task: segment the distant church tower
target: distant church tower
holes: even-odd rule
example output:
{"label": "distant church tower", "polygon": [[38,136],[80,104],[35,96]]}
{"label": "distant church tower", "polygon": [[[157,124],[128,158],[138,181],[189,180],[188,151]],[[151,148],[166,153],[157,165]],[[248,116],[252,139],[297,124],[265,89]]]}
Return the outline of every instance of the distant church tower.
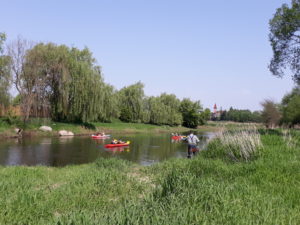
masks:
{"label": "distant church tower", "polygon": [[214,114],[218,113],[217,112],[217,107],[215,103],[213,108],[214,110]]}

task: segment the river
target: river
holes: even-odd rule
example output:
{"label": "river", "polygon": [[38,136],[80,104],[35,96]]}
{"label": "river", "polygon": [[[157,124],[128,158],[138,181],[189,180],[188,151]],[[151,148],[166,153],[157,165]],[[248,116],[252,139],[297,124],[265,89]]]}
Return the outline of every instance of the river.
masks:
{"label": "river", "polygon": [[[180,141],[171,141],[171,134],[146,134],[130,134],[126,135],[122,134],[112,136],[117,139],[121,139],[125,141],[129,140],[131,142],[130,146],[107,149],[103,146],[111,141],[111,139],[101,140],[94,140],[87,136],[41,138],[41,137],[0,140],[0,165],[10,166],[15,165],[24,165],[33,166],[40,165],[60,167],[72,164],[81,164],[93,162],[98,158],[108,158],[115,157],[131,161],[143,165],[150,165],[170,158],[179,157],[186,157],[187,143]],[[208,139],[212,137],[213,133],[208,132],[197,134],[200,140],[199,146],[202,148],[206,145]]]}

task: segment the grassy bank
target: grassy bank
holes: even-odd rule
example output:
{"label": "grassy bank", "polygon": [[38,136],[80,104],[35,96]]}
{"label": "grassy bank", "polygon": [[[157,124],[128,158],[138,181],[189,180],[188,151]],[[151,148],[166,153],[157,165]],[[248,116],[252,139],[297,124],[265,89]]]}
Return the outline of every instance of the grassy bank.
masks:
{"label": "grassy bank", "polygon": [[[34,120],[27,124],[23,134],[30,136],[57,136],[59,130],[65,130],[72,131],[76,135],[80,135],[91,134],[97,132],[116,133],[141,133],[150,132],[154,133],[165,132],[185,132],[191,130],[190,128],[180,127],[160,126],[148,124],[134,123],[126,123],[118,121],[115,121],[111,123],[98,123],[80,124],[68,123],[54,122],[47,120]],[[16,135],[15,128],[21,126],[15,125],[10,125],[0,120],[0,138],[7,137],[15,137]],[[39,130],[39,127],[43,125],[49,126],[54,130],[51,132],[43,132]],[[204,131],[212,131],[216,130],[216,127],[210,126],[203,126],[198,129]]]}
{"label": "grassy bank", "polygon": [[223,144],[216,139],[209,144],[208,149],[191,160],[185,159],[174,159],[148,167],[144,167],[125,161],[112,159],[108,160],[100,159],[91,164],[61,168],[33,167],[0,167],[1,186],[0,207],[0,224],[7,224],[229,224],[300,224],[300,133],[296,131],[289,132],[260,130],[260,137],[261,146],[255,146],[255,157],[251,157],[246,160],[242,157],[231,158],[229,149],[240,144],[234,141]]}

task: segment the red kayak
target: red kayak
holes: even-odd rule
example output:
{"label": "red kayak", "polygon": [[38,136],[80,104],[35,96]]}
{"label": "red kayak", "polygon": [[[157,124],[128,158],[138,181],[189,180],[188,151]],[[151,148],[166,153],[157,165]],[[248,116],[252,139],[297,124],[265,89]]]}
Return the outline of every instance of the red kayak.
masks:
{"label": "red kayak", "polygon": [[107,144],[103,147],[108,148],[119,147],[124,146],[128,146],[130,143],[130,141],[125,142],[127,143],[117,144]]}
{"label": "red kayak", "polygon": [[172,139],[175,140],[180,140],[185,137],[182,136],[172,136]]}
{"label": "red kayak", "polygon": [[94,139],[103,139],[110,138],[110,135],[91,135],[91,138]]}

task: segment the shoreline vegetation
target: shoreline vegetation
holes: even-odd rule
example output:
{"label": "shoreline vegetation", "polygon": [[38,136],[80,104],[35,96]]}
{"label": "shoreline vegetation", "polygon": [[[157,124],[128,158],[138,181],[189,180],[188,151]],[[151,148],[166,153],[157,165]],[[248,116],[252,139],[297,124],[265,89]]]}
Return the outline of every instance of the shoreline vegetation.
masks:
{"label": "shoreline vegetation", "polygon": [[[218,130],[218,126],[212,124],[208,124],[200,126],[196,129],[179,126],[162,126],[149,124],[137,123],[128,123],[119,121],[115,121],[111,123],[104,123],[96,122],[98,123],[80,124],[71,123],[53,122],[49,121],[45,122],[37,121],[28,124],[26,128],[22,133],[22,137],[33,136],[40,137],[59,136],[58,131],[61,130],[67,130],[73,132],[75,136],[79,136],[90,135],[96,132],[102,132],[115,134],[120,133],[163,133],[169,132],[170,133],[176,133],[187,132],[191,130],[197,131],[210,132],[208,131],[214,132]],[[20,127],[15,125],[11,125],[2,122],[0,125],[0,138],[16,138],[20,137],[16,134],[15,129]],[[44,125],[49,126],[54,130],[50,131],[42,131],[38,128]]]}
{"label": "shoreline vegetation", "polygon": [[40,166],[30,167],[23,166],[7,167],[0,167],[1,184],[0,189],[5,195],[0,196],[0,224],[229,224],[300,224],[300,132],[296,130],[285,130],[279,129],[269,130],[258,128],[252,125],[235,126],[229,123],[227,129],[220,130],[214,139],[210,141],[206,150],[202,151],[194,159],[172,159],[146,167],[125,160],[115,159],[98,159],[94,163],[58,168]]}

